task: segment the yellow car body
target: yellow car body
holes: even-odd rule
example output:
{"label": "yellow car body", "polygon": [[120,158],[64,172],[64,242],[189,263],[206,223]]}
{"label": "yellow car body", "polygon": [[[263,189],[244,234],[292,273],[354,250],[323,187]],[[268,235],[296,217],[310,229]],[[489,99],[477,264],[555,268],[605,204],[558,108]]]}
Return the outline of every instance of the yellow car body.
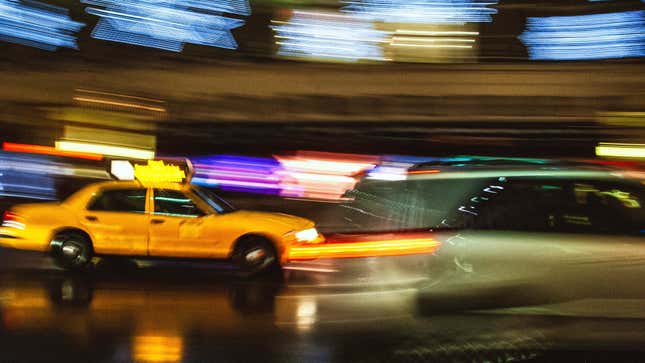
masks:
{"label": "yellow car body", "polygon": [[281,264],[287,261],[289,246],[323,242],[324,238],[315,229],[314,222],[307,219],[280,213],[234,210],[224,201],[204,190],[184,184],[145,185],[137,181],[112,181],[89,185],[59,203],[18,204],[7,211],[0,230],[0,244],[10,248],[48,252],[52,249],[52,242],[58,234],[68,232],[84,234],[91,244],[93,255],[111,255],[171,258],[203,258],[226,259],[231,257],[239,241],[244,237],[253,236],[271,243]]}

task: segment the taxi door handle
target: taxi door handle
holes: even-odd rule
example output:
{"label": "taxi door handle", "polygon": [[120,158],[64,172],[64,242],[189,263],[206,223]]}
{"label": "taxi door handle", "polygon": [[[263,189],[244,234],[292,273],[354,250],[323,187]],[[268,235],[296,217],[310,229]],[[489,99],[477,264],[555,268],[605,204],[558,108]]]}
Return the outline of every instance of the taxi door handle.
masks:
{"label": "taxi door handle", "polygon": [[154,224],[161,224],[165,222],[165,220],[161,219],[151,219],[151,223]]}
{"label": "taxi door handle", "polygon": [[98,221],[98,218],[95,216],[87,215],[89,216],[85,216],[86,220],[91,221]]}

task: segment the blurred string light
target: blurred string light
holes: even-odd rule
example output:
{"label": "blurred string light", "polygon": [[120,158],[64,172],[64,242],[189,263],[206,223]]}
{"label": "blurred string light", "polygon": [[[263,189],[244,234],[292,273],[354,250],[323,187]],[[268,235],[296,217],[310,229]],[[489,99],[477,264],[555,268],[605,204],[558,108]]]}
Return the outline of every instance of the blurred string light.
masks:
{"label": "blurred string light", "polygon": [[427,48],[464,49],[472,49],[480,32],[470,31],[424,31],[414,30],[398,29],[394,32],[389,45],[395,47]]}
{"label": "blurred string light", "polygon": [[192,184],[213,187],[217,187],[223,190],[242,192],[249,192],[263,194],[279,194],[281,190],[280,186],[282,166],[278,161],[272,158],[252,157],[229,155],[216,155],[216,156],[196,158],[191,159],[195,173],[191,181]]}
{"label": "blurred string light", "polygon": [[519,38],[527,46],[530,59],[539,60],[574,60],[640,57],[645,55],[645,11],[626,11],[613,13],[572,16],[532,17],[527,19],[527,29]]}
{"label": "blurred string light", "polygon": [[342,11],[364,20],[392,23],[451,24],[475,23],[492,21],[492,15],[498,12],[492,6],[498,3],[494,0],[390,0],[344,0],[345,6]]}
{"label": "blurred string light", "polygon": [[156,113],[166,113],[165,101],[157,99],[136,96],[120,93],[110,92],[88,89],[76,88],[73,100],[80,105],[86,107],[90,106],[92,107],[107,108],[111,110],[118,109],[122,109],[138,111],[148,111]]}
{"label": "blurred string light", "polygon": [[308,11],[293,11],[293,15],[288,22],[273,20],[271,27],[275,32],[276,44],[279,45],[278,56],[326,59],[334,59],[347,61],[370,60],[380,61],[389,60],[384,57],[381,46],[389,36],[389,32],[376,30],[371,22],[340,14]]}
{"label": "blurred string light", "polygon": [[91,34],[94,38],[168,50],[178,52],[183,50],[184,43],[189,43],[231,49],[237,49],[237,44],[230,30],[244,25],[244,20],[220,15],[224,13],[250,15],[250,8],[247,0],[229,0],[217,1],[195,0],[82,0],[83,3],[103,8],[88,7],[86,11],[101,18]]}
{"label": "blurred string light", "polygon": [[0,0],[0,40],[47,50],[53,51],[60,47],[77,49],[75,33],[79,31],[85,24],[71,20],[66,9],[34,1]]}

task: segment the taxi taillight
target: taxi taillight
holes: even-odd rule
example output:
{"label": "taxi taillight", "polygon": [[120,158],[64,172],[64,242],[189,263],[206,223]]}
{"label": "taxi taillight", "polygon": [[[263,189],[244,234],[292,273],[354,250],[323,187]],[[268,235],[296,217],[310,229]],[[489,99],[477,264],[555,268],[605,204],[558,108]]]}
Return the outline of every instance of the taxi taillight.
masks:
{"label": "taxi taillight", "polygon": [[5,227],[10,227],[14,228],[23,229],[25,228],[24,219],[23,217],[12,211],[9,210],[4,212],[2,222],[2,226]]}

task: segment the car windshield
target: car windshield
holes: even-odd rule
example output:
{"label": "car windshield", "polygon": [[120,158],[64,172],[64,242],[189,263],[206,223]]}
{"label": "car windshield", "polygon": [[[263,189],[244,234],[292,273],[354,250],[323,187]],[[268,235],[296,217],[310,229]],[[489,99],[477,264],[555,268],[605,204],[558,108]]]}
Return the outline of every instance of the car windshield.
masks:
{"label": "car windshield", "polygon": [[192,191],[212,208],[217,212],[221,214],[223,213],[227,213],[237,210],[233,205],[221,198],[211,191],[206,188],[196,187],[198,186],[194,186],[190,188]]}

